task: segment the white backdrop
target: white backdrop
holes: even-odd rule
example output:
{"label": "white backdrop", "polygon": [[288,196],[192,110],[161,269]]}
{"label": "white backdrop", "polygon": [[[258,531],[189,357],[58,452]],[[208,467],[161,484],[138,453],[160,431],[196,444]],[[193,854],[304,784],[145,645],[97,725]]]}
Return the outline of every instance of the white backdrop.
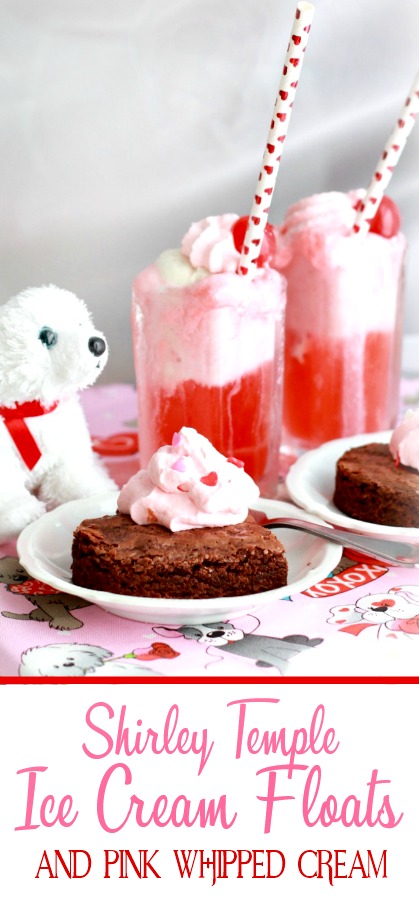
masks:
{"label": "white backdrop", "polygon": [[[54,282],[83,296],[110,340],[111,356],[105,376],[109,380],[133,379],[129,315],[131,278],[164,248],[177,245],[192,220],[225,211],[248,212],[261,159],[297,0],[35,0],[0,0],[0,115],[1,229],[0,302],[29,285]],[[418,67],[419,5],[415,0],[352,0],[345,4],[330,0],[319,0],[272,206],[271,221],[279,221],[289,203],[308,193],[366,185]],[[410,243],[406,332],[419,332],[419,307],[416,301],[419,276],[418,165],[419,129],[415,127],[389,191],[401,206],[404,228]]]}

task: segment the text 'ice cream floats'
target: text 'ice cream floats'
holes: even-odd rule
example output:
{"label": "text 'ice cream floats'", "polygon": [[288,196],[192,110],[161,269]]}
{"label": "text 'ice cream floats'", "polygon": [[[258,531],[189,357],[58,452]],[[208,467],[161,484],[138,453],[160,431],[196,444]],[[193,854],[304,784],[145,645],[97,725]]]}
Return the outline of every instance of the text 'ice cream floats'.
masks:
{"label": "text 'ice cream floats'", "polygon": [[365,192],[353,191],[348,193],[330,192],[305,198],[289,208],[277,233],[277,249],[275,265],[287,279],[287,308],[285,332],[284,404],[284,439],[295,449],[307,449],[341,436],[384,430],[394,426],[397,417],[402,315],[403,274],[406,240],[400,230],[400,218],[395,204],[384,196],[368,234],[353,234],[357,205]]}
{"label": "text 'ice cream floats'", "polygon": [[192,225],[182,241],[181,248],[165,252],[135,279],[133,289],[133,319],[134,349],[138,392],[141,466],[147,465],[153,453],[186,423],[208,438],[225,455],[242,459],[249,474],[262,486],[277,479],[281,396],[282,337],[285,303],[285,281],[268,263],[263,252],[253,277],[237,275],[240,253],[235,244],[234,230],[241,221],[233,214],[210,217]]}

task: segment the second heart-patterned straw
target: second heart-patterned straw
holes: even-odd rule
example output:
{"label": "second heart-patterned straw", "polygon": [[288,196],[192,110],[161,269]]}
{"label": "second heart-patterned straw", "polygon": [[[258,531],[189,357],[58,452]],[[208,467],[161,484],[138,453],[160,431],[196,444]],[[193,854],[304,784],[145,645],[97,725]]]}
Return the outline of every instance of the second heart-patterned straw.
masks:
{"label": "second heart-patterned straw", "polygon": [[358,206],[358,211],[353,228],[353,233],[367,233],[379,206],[382,198],[405,146],[407,139],[413,128],[416,116],[419,110],[419,72],[418,72],[407,97],[396,124],[387,141],[375,169],[369,186],[364,197]]}

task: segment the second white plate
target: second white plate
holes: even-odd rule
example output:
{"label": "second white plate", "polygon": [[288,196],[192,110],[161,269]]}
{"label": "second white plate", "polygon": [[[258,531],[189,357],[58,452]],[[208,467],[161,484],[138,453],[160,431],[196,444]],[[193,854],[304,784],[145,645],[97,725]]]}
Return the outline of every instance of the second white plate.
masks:
{"label": "second white plate", "polygon": [[391,536],[419,541],[419,529],[384,526],[348,517],[335,506],[333,499],[335,484],[336,463],[340,456],[351,448],[372,443],[388,443],[392,432],[385,432],[358,435],[334,440],[326,443],[314,450],[304,453],[291,467],[286,480],[286,485],[292,500],[308,512],[317,515],[330,524],[346,528],[356,533],[387,537]]}

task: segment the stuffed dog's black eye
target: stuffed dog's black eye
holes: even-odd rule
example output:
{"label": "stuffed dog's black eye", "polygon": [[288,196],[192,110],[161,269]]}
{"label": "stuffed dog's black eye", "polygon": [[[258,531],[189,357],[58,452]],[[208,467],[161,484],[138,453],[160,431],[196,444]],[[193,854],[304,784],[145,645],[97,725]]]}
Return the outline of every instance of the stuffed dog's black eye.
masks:
{"label": "stuffed dog's black eye", "polygon": [[42,328],[38,336],[40,341],[44,344],[49,348],[50,348],[56,344],[58,339],[57,333],[51,329],[46,327]]}

